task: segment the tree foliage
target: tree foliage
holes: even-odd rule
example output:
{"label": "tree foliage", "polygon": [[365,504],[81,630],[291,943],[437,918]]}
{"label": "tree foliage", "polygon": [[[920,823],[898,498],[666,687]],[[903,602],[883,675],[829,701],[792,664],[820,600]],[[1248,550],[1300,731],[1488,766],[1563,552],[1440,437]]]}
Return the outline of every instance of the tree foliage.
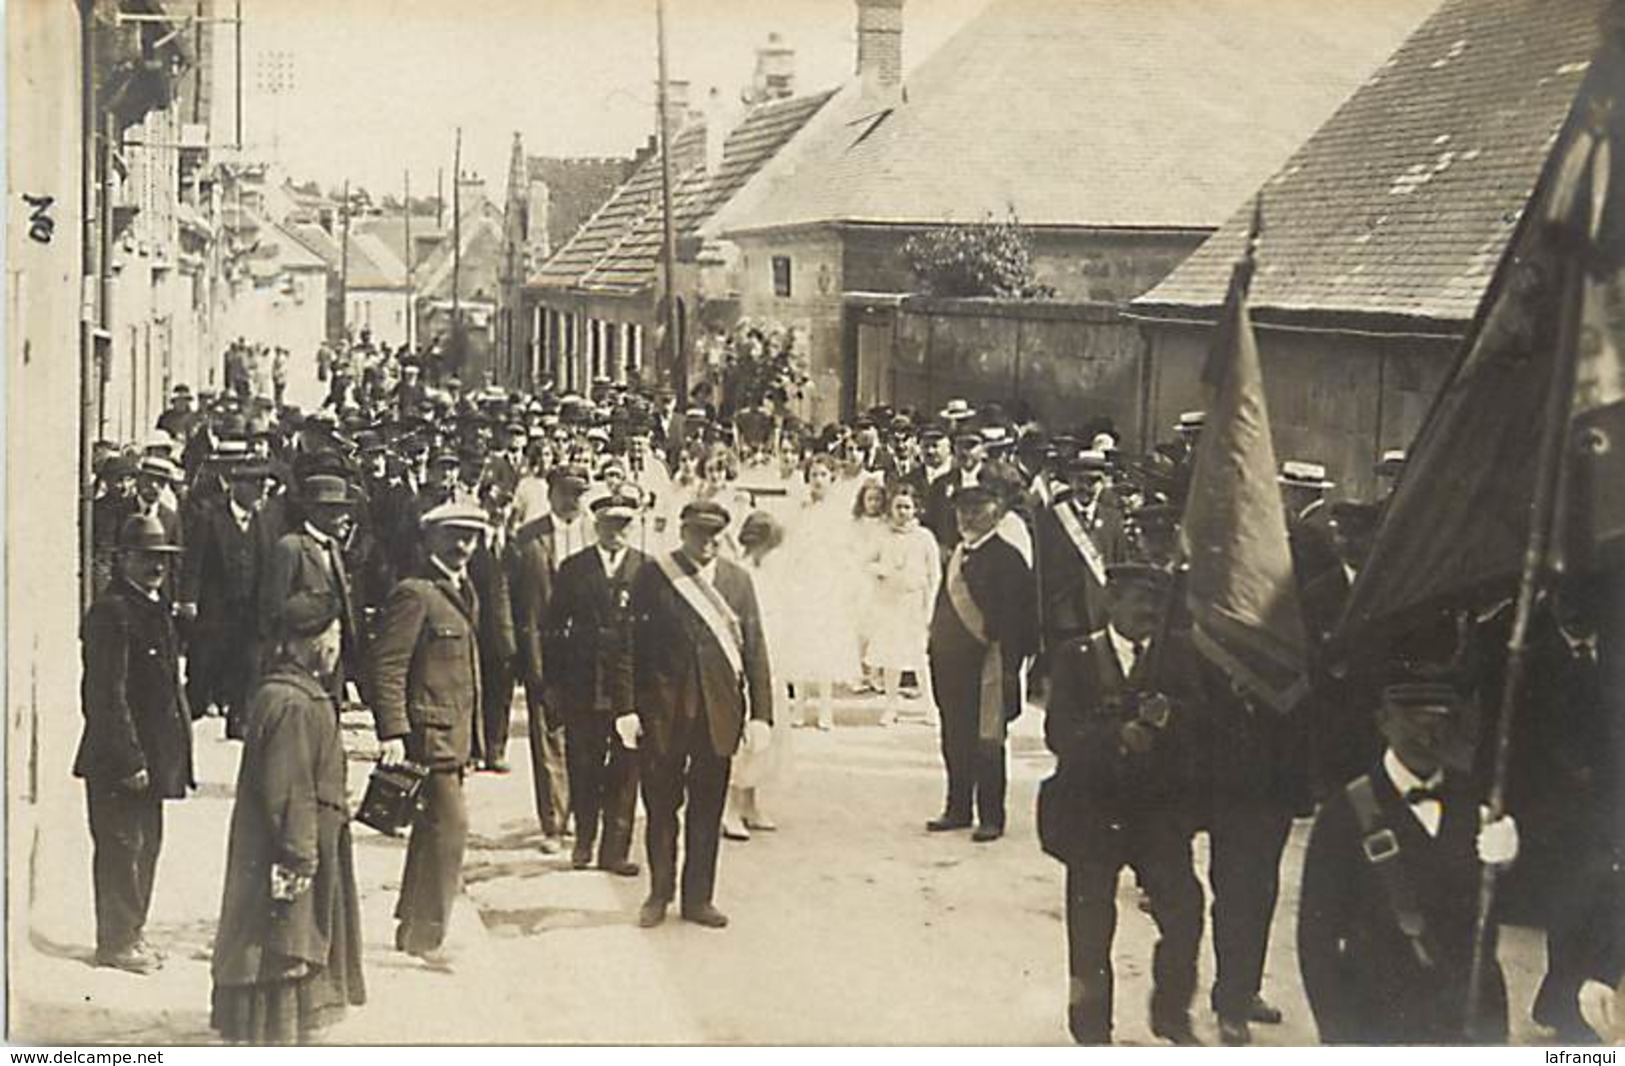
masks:
{"label": "tree foliage", "polygon": [[928,295],[948,297],[995,297],[1015,299],[1046,299],[1054,296],[1053,287],[1036,282],[1033,268],[1030,236],[1013,214],[1003,222],[990,218],[980,223],[946,224],[909,238],[902,252],[922,291]]}
{"label": "tree foliage", "polygon": [[800,398],[810,378],[805,355],[800,351],[795,331],[776,323],[744,318],[720,338],[716,361],[720,367],[723,415],[768,405],[778,414],[793,400]]}

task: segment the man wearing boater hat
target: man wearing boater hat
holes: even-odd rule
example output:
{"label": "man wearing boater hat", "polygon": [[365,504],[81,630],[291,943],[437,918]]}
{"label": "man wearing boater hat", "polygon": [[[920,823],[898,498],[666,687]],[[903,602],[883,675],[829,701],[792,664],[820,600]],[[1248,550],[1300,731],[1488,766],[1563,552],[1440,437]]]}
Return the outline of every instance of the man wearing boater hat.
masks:
{"label": "man wearing boater hat", "polygon": [[169,570],[181,550],[170,541],[157,517],[134,514],[126,519],[116,541],[117,576],[88,611],[82,626],[83,656],[82,712],[86,721],[72,772],[85,781],[89,822],[93,845],[92,871],[96,916],[96,964],[145,975],[161,967],[162,955],[145,942],[144,933],[163,834],[163,802],[184,797],[194,786],[190,713],[181,683],[179,640],[164,589]]}
{"label": "man wearing boater hat", "polygon": [[719,540],[732,518],[723,506],[704,500],[687,505],[680,514],[681,544],[677,551],[656,555],[634,578],[630,602],[635,621],[634,698],[640,726],[636,742],[642,752],[643,796],[648,815],[646,846],[652,886],[638,918],[644,928],[660,924],[677,893],[678,812],[686,808],[680,914],[685,920],[710,928],[722,928],[729,920],[713,903],[720,830],[733,755],[747,735],[752,746],[763,744],[772,720],[772,685],[756,596],[748,571],[718,556]]}
{"label": "man wearing boater hat", "polygon": [[468,823],[462,780],[471,748],[475,716],[480,713],[481,677],[477,633],[480,606],[466,567],[487,527],[486,513],[478,507],[448,502],[426,513],[422,520],[426,562],[419,576],[399,581],[386,603],[368,655],[368,676],[377,736],[382,743],[380,761],[389,766],[411,761],[431,770],[423,792],[426,803],[412,827],[398,907],[396,947],[443,969],[451,964],[442,949],[453,901],[461,889],[461,873]]}

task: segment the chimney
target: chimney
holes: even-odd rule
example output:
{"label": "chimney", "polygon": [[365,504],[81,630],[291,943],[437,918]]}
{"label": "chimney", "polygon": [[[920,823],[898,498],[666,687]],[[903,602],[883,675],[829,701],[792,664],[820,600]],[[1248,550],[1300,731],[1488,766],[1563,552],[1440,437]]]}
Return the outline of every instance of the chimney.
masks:
{"label": "chimney", "polygon": [[770,33],[765,44],[756,50],[756,64],[746,102],[755,105],[773,100],[789,98],[794,95],[794,74],[795,54],[794,49],[784,44],[779,33]]}
{"label": "chimney", "polygon": [[683,128],[690,118],[690,82],[685,79],[668,78],[666,91],[667,107],[673,133]]}
{"label": "chimney", "polygon": [[856,71],[860,78],[864,96],[883,96],[896,94],[902,84],[902,11],[904,0],[857,0],[857,62]]}

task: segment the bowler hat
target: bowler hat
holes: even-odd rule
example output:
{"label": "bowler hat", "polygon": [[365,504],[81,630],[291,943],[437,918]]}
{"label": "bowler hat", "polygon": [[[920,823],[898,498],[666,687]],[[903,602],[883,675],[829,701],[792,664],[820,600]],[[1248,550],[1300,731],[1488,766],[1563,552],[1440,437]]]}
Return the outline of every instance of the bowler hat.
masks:
{"label": "bowler hat", "polygon": [[303,501],[308,505],[345,505],[352,502],[348,484],[344,478],[326,474],[317,474],[305,478],[302,484]]}
{"label": "bowler hat", "polygon": [[162,522],[155,516],[143,514],[133,514],[125,520],[119,531],[117,550],[129,552],[152,552],[170,554],[180,553],[183,548],[170,542]]}

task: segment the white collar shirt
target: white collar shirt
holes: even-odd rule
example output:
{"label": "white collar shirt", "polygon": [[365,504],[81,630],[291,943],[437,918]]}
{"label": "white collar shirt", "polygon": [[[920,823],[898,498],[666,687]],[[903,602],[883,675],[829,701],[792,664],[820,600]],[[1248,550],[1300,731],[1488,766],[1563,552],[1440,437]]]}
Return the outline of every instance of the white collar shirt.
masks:
{"label": "white collar shirt", "polygon": [[619,569],[626,556],[627,549],[623,547],[612,552],[601,545],[596,545],[596,551],[603,567],[606,577],[613,578]]}
{"label": "white collar shirt", "polygon": [[1149,639],[1138,644],[1120,633],[1115,627],[1108,624],[1107,633],[1109,641],[1125,678],[1132,676],[1138,657],[1142,659],[1149,644]]}
{"label": "white collar shirt", "polygon": [[[1404,803],[1407,791],[1417,787],[1437,788],[1442,782],[1443,772],[1436,772],[1425,782],[1403,764],[1391,747],[1384,752],[1382,767]],[[1430,837],[1437,837],[1440,831],[1443,814],[1442,803],[1432,798],[1414,803],[1406,803],[1410,812]]]}

